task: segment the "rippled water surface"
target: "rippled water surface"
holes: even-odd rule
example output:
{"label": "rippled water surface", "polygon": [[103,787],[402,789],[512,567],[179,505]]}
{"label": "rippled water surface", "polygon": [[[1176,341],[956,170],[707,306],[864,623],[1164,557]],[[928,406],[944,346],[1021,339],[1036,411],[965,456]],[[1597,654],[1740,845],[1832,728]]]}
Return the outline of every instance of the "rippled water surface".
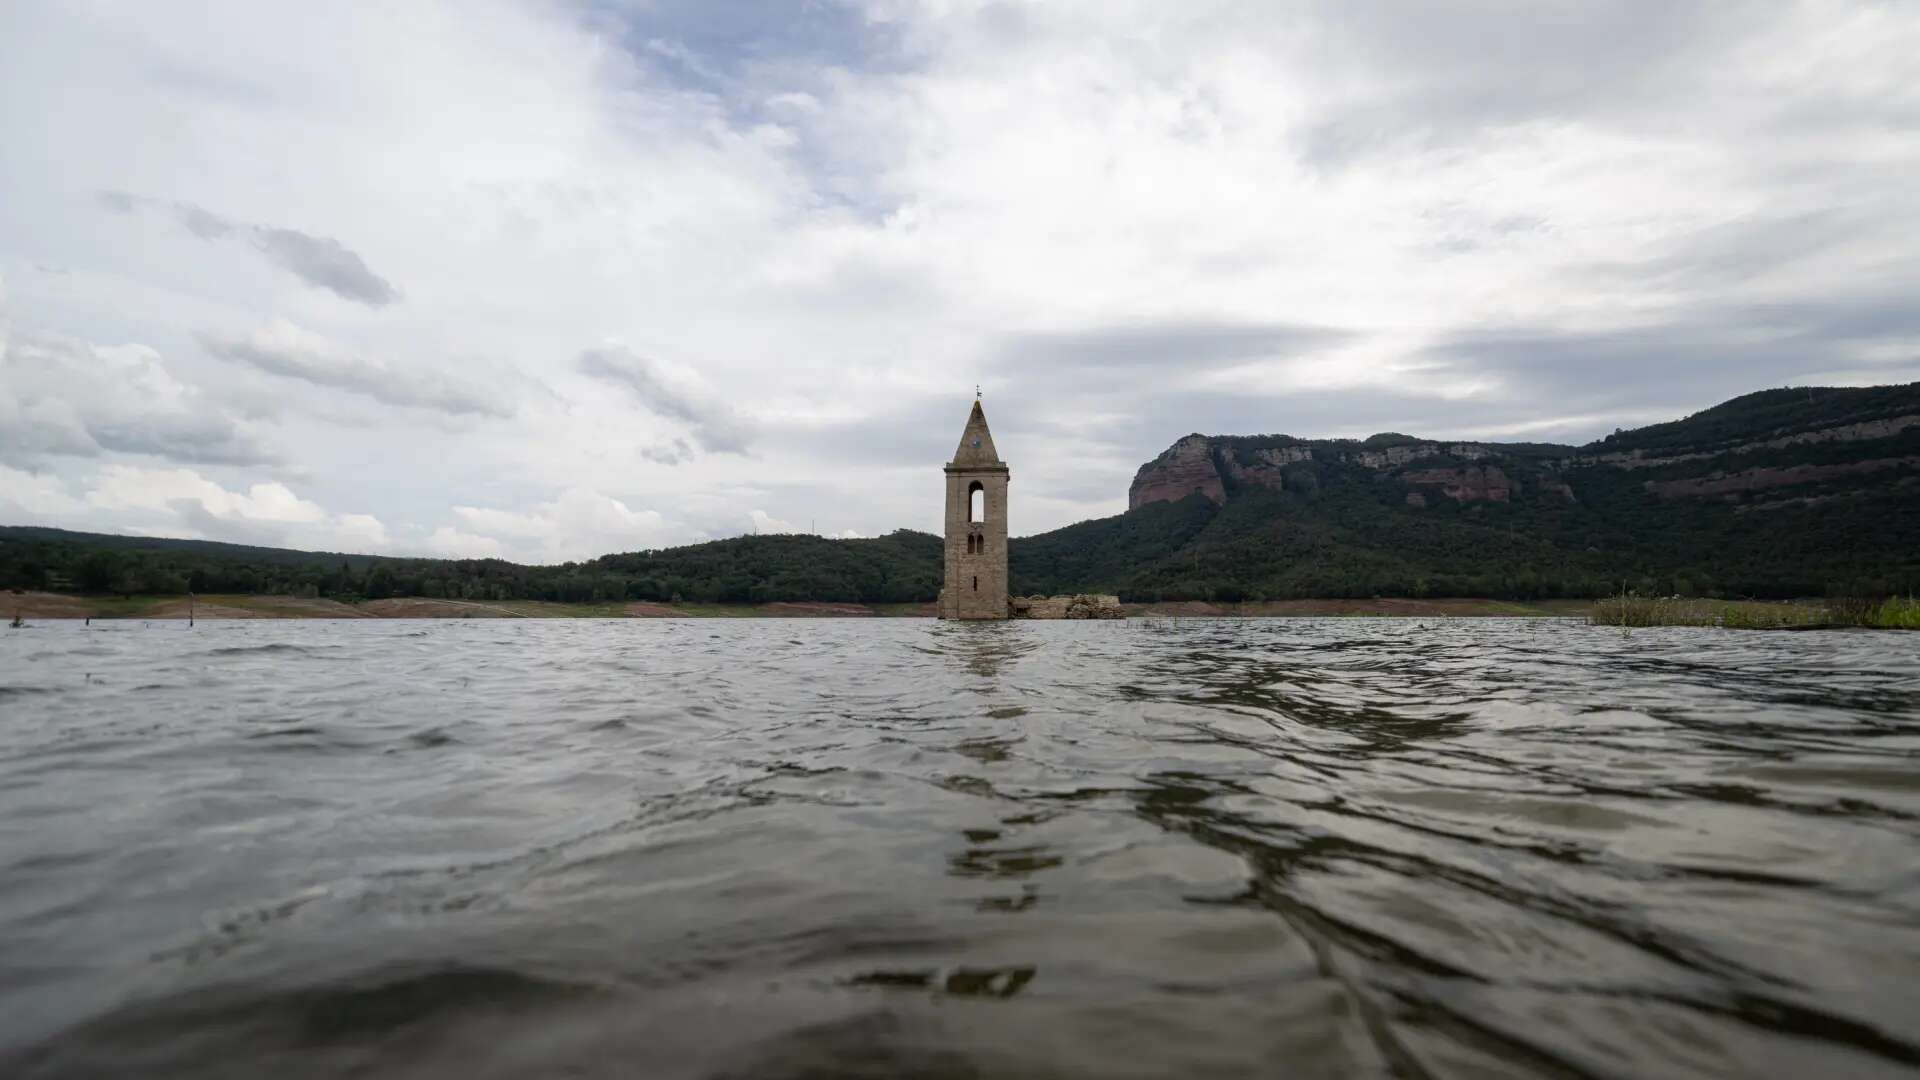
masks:
{"label": "rippled water surface", "polygon": [[1920,1074],[1920,634],[1598,630],[1571,622],[1306,620],[956,625],[922,621],[368,621],[36,626],[0,635],[0,1075],[700,1076],[1878,1076]]}

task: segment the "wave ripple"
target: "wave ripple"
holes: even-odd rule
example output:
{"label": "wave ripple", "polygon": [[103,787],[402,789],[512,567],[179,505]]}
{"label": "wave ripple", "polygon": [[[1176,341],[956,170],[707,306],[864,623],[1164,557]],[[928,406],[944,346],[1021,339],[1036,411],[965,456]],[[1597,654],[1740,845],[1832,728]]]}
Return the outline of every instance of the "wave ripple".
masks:
{"label": "wave ripple", "polygon": [[1188,620],[974,626],[898,620],[605,622],[459,623],[252,621],[112,633],[61,624],[0,638],[0,1075],[325,1075],[979,1076],[1687,1076],[1920,1074],[1912,989],[1920,972],[1920,639],[1902,635],[1597,629],[1560,621]]}

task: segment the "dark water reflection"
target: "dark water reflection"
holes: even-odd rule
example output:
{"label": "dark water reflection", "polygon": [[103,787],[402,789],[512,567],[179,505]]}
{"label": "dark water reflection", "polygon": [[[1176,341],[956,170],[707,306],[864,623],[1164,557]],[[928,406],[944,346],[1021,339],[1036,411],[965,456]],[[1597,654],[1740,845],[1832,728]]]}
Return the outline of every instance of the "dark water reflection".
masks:
{"label": "dark water reflection", "polygon": [[0,637],[0,1074],[616,1076],[1880,1076],[1920,1072],[1920,635],[1601,630],[1566,623],[1329,621],[956,625],[911,621],[324,623],[42,626]]}

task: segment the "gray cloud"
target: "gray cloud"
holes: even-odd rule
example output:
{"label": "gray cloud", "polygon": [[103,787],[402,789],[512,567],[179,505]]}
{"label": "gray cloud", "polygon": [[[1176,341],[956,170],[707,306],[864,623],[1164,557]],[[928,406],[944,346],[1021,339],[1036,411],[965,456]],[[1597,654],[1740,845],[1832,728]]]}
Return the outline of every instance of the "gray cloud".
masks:
{"label": "gray cloud", "polygon": [[578,370],[585,375],[622,385],[654,414],[686,424],[699,448],[716,453],[745,453],[755,436],[754,426],[727,404],[704,392],[679,385],[663,374],[657,362],[622,347],[585,350],[578,359]]}
{"label": "gray cloud", "polygon": [[[1756,213],[1696,230],[1659,243],[1636,257],[1571,267],[1567,274],[1576,280],[1585,279],[1607,287],[1631,286],[1640,289],[1686,290],[1736,288],[1785,270],[1791,272],[1816,259],[1871,238],[1889,225],[1887,213],[1870,214],[1828,207],[1822,210],[1796,213]],[[1908,259],[1908,276],[1919,276],[1920,260]],[[1882,266],[1882,275],[1897,267]]]}
{"label": "gray cloud", "polygon": [[273,375],[299,380],[313,385],[355,393],[389,405],[427,409],[454,415],[509,417],[516,414],[524,387],[467,385],[439,375],[397,370],[386,364],[351,353],[328,340],[281,321],[245,339],[201,335],[202,345],[216,356]]}
{"label": "gray cloud", "polygon": [[239,431],[233,421],[223,416],[175,416],[156,415],[101,420],[89,431],[102,448],[111,451],[152,456],[182,463],[240,465],[280,464],[280,458],[264,449],[256,439]]}
{"label": "gray cloud", "polygon": [[[1568,330],[1550,326],[1491,327],[1457,332],[1432,347],[1425,355],[1457,372],[1495,375],[1503,384],[1503,397],[1537,409],[1542,401],[1580,412],[1625,408],[1683,414],[1750,391],[1849,373],[1876,381],[1895,381],[1920,364],[1920,351],[1911,344],[1920,334],[1920,313],[1907,294],[1872,294],[1772,303],[1737,302],[1691,309],[1686,314],[1648,325],[1590,330]],[[1474,404],[1459,409],[1471,415]]]}
{"label": "gray cloud", "polygon": [[1490,0],[1437,6],[1420,0],[1388,0],[1382,3],[1329,5],[1307,18],[1315,33],[1311,64],[1347,90],[1323,109],[1321,120],[1306,130],[1300,144],[1306,161],[1336,168],[1405,140],[1450,142],[1489,127],[1549,116],[1556,119],[1663,110],[1677,94],[1711,76],[1714,66],[1705,55],[1722,57],[1747,37],[1768,27],[1766,6],[1754,0],[1716,5],[1617,3],[1612,2],[1513,4]]}
{"label": "gray cloud", "polygon": [[[967,419],[970,395],[962,395],[957,391],[951,396],[896,399],[883,413],[821,423],[777,421],[769,425],[768,439],[806,459],[844,466],[902,465],[923,469],[952,457]],[[1012,431],[1014,422],[1000,400],[987,401],[988,417],[999,442],[1003,431]]]}
{"label": "gray cloud", "polygon": [[696,455],[692,446],[684,438],[677,438],[670,441],[643,448],[638,452],[643,459],[659,464],[671,466],[687,463],[695,459]]}
{"label": "gray cloud", "polygon": [[[333,238],[313,235],[298,230],[233,221],[195,204],[182,202],[171,205],[181,225],[197,238],[213,243],[244,229],[252,238],[253,246],[273,262],[313,287],[323,289],[349,300],[375,307],[385,306],[401,298],[397,288],[371,270],[362,257]],[[102,206],[117,213],[131,213],[144,207],[163,208],[166,204],[122,191],[102,190],[95,195]]]}
{"label": "gray cloud", "polygon": [[1146,368],[1189,371],[1230,366],[1251,361],[1303,355],[1348,342],[1355,336],[1352,332],[1326,327],[1282,323],[1260,324],[1196,321],[1112,325],[1058,332],[1023,333],[1006,337],[999,344],[995,367],[1011,372],[1071,369],[1073,373],[1129,371]]}
{"label": "gray cloud", "polygon": [[181,204],[176,207],[181,223],[196,236],[203,240],[216,240],[224,237],[233,231],[234,226],[223,218],[193,204]]}
{"label": "gray cloud", "polygon": [[372,272],[362,258],[333,239],[313,236],[296,230],[256,226],[253,230],[256,246],[273,261],[315,287],[326,289],[344,298],[373,306],[383,306],[397,299],[399,294],[387,281]]}

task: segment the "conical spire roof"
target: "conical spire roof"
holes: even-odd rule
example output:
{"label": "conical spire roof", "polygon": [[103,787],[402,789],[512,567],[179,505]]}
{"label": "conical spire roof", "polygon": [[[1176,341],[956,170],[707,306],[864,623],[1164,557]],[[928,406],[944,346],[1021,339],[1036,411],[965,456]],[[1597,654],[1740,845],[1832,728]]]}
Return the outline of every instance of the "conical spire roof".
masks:
{"label": "conical spire roof", "polygon": [[984,413],[982,403],[976,398],[961,438],[959,446],[950,464],[953,468],[982,467],[1004,467],[997,454]]}

